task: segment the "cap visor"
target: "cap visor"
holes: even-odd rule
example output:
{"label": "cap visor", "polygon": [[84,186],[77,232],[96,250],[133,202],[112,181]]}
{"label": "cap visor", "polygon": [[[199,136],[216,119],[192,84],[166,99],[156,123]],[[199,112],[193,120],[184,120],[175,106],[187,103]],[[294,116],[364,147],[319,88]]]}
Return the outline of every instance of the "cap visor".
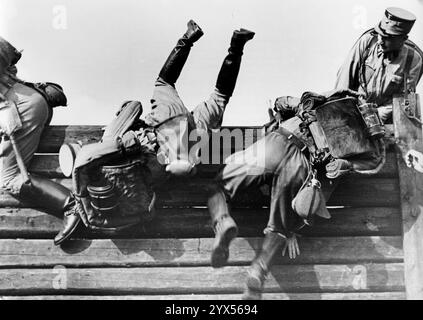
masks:
{"label": "cap visor", "polygon": [[387,33],[384,29],[380,27],[380,23],[375,26],[374,30],[379,34],[386,37],[395,36],[399,36],[405,34],[400,32],[395,32]]}

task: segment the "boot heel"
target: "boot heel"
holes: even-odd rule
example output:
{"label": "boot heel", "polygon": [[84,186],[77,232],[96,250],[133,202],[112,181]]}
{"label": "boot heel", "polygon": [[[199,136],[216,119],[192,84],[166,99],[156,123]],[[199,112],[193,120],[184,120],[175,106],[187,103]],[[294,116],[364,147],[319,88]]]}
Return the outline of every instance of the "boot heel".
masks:
{"label": "boot heel", "polygon": [[231,241],[236,237],[238,233],[238,229],[235,222],[232,218],[228,217],[218,223],[219,226],[217,228],[216,236],[211,256],[211,264],[213,268],[219,268],[225,266],[229,257],[229,246]]}

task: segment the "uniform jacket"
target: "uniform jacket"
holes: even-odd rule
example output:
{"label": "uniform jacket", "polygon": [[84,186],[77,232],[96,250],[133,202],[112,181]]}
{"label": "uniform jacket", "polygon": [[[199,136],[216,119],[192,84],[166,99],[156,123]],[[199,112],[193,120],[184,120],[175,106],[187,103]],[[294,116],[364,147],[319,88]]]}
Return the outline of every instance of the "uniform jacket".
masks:
{"label": "uniform jacket", "polygon": [[[399,94],[403,91],[404,85],[403,81],[405,72],[407,72],[408,83],[411,88],[415,89],[419,81],[422,74],[422,56],[411,42],[407,41],[397,55],[393,55],[386,57],[378,50],[377,36],[373,30],[369,30],[359,38],[349,53],[345,61],[339,70],[337,76],[336,85],[336,89],[346,88],[358,91],[367,97],[367,102],[375,103],[379,106],[388,105],[392,104],[392,98],[394,94]],[[410,60],[407,64],[407,56],[410,56]]]}

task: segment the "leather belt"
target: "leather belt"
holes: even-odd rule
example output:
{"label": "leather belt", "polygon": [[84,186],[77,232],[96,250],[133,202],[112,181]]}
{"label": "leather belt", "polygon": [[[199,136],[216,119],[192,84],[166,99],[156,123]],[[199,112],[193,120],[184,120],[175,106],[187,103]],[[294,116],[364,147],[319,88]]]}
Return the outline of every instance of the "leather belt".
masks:
{"label": "leather belt", "polygon": [[275,131],[285,136],[297,146],[305,156],[309,159],[310,157],[310,153],[308,148],[306,144],[300,139],[296,136],[290,131],[282,127],[280,127]]}

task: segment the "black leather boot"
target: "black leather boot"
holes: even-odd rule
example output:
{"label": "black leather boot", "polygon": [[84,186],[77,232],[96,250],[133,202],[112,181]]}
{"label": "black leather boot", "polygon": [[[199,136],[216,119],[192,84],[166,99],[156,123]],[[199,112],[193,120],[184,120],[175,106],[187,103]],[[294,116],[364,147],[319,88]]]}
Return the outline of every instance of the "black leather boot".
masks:
{"label": "black leather boot", "polygon": [[54,242],[55,245],[59,245],[69,238],[77,228],[81,220],[80,215],[78,211],[78,205],[75,200],[71,200],[73,201],[68,205],[66,210],[64,211],[63,220],[63,227],[55,237]]}
{"label": "black leather boot", "polygon": [[229,257],[229,246],[231,241],[237,236],[238,230],[237,225],[230,215],[230,211],[225,194],[221,188],[217,187],[213,189],[211,196],[208,198],[208,206],[212,221],[213,229],[215,233],[215,238],[212,249],[211,258],[211,264],[213,268],[218,268],[222,267],[226,264]]}
{"label": "black leather boot", "polygon": [[168,58],[162,68],[159,74],[159,77],[169,84],[173,86],[178,78],[187,59],[191,48],[194,42],[195,42],[204,34],[200,27],[192,20],[190,20],[187,25],[188,28],[185,34],[178,40],[177,44],[170,54]]}
{"label": "black leather boot", "polygon": [[275,254],[282,244],[284,240],[279,234],[272,232],[267,232],[265,237],[260,254],[255,258],[250,267],[246,283],[246,288],[242,298],[245,300],[257,300],[261,299],[265,280],[271,266],[272,261]]}
{"label": "black leather boot", "polygon": [[255,34],[254,32],[244,29],[235,30],[232,37],[230,47],[228,50],[228,54],[225,58],[220,71],[217,78],[216,87],[220,93],[224,94],[230,97],[232,96],[235,86],[241,63],[241,59],[245,43],[253,38]]}
{"label": "black leather boot", "polygon": [[61,238],[55,238],[54,242],[57,245],[67,239],[77,227],[81,219],[79,215],[73,209],[75,206],[75,200],[73,194],[65,187],[51,180],[31,175],[30,178],[30,182],[21,186],[19,197],[22,201],[27,202],[33,206],[38,206],[47,210],[53,214],[60,217],[64,214],[64,224],[62,230],[59,234],[61,234]]}

